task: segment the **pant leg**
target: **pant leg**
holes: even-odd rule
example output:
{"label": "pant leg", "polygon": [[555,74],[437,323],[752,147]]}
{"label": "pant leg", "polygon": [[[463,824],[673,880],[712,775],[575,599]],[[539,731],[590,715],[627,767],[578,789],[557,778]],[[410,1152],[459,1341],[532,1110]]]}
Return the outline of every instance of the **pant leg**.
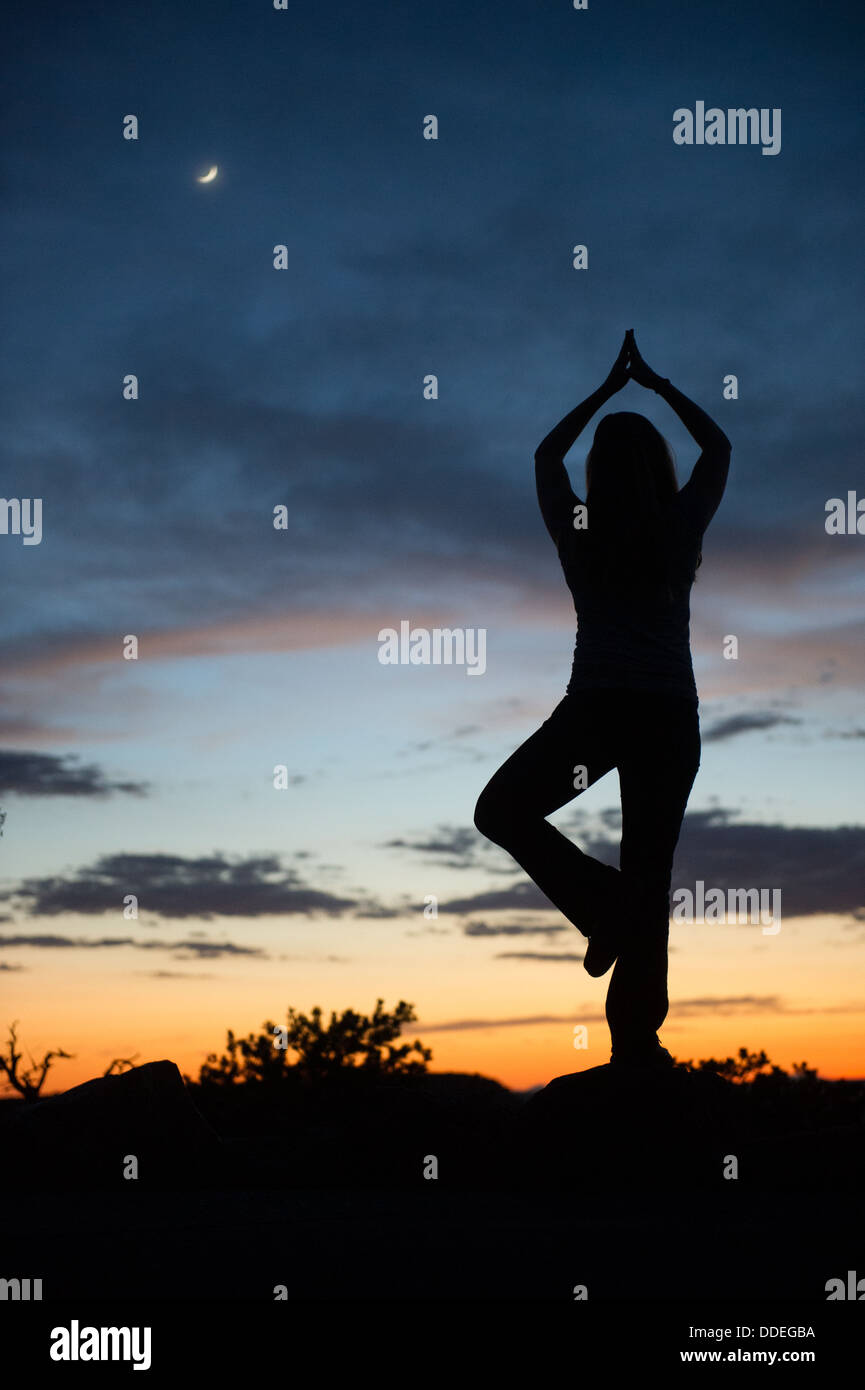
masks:
{"label": "pant leg", "polygon": [[651,1045],[668,1012],[668,945],[671,879],[674,855],[687,803],[701,760],[698,706],[680,697],[629,695],[631,710],[618,763],[622,803],[622,830],[619,865],[631,904],[631,937],[616,962],[607,995],[606,1013],[614,1049],[625,1051]]}
{"label": "pant leg", "polygon": [[581,691],[565,697],[541,727],[512,754],[490,780],[478,799],[474,823],[481,833],[507,850],[557,909],[583,932],[597,910],[598,895],[609,885],[610,872],[544,818],[581,794],[574,784],[574,770],[577,765],[586,767],[586,785],[591,785],[611,770],[615,762],[614,737],[607,717],[605,697]]}

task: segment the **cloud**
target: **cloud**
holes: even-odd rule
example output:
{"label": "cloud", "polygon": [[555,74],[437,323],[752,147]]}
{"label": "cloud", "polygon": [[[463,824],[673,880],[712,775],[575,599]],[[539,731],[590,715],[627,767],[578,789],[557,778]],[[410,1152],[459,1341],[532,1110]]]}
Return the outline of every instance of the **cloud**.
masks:
{"label": "cloud", "polygon": [[484,761],[485,755],[481,750],[466,744],[465,740],[475,735],[487,733],[490,725],[488,720],[485,725],[466,725],[438,733],[431,737],[420,740],[414,740],[398,751],[396,756],[400,758],[430,752],[452,754],[456,753],[463,759],[467,758],[472,762]]}
{"label": "cloud", "polygon": [[209,980],[215,977],[207,972],[182,972],[167,970],[156,970],[154,971],[144,971],[134,972],[147,978],[160,979],[205,980]]}
{"label": "cloud", "polygon": [[455,861],[455,867],[468,867],[471,863],[478,847],[478,833],[470,827],[445,826],[440,827],[426,839],[413,841],[399,838],[385,842],[383,848],[404,848],[427,854],[442,856]]}
{"label": "cloud", "polygon": [[[23,714],[7,716],[0,715],[0,744],[8,743],[63,743],[67,744],[72,743],[80,736],[78,730],[70,726],[62,726]],[[0,691],[0,701],[8,703],[9,696]]]}
{"label": "cloud", "polygon": [[26,947],[46,949],[99,948],[136,945],[135,941],[128,937],[104,937],[96,939],[74,938],[61,935],[40,934],[36,935],[22,935],[0,936],[0,948]]}
{"label": "cloud", "polygon": [[494,959],[510,959],[532,961],[538,961],[558,963],[581,963],[585,957],[581,954],[573,953],[507,952],[500,952],[495,955]]}
{"label": "cloud", "polygon": [[522,880],[503,889],[486,890],[466,897],[452,899],[439,904],[439,911],[457,914],[468,914],[478,911],[551,910],[550,902],[531,880]]}
{"label": "cloud", "polygon": [[865,826],[801,827],[737,820],[733,811],[721,813],[717,810],[686,814],[676,855],[672,886],[693,889],[698,879],[708,887],[781,889],[781,911],[786,918],[819,914],[860,914],[865,906]]}
{"label": "cloud", "polygon": [[214,959],[224,956],[248,956],[267,958],[266,953],[259,948],[241,946],[228,942],[219,943],[190,940],[176,942],[136,940],[130,937],[77,938],[58,935],[24,935],[0,936],[0,949],[19,947],[43,949],[99,949],[119,947],[132,947],[138,950],[169,951],[179,959]]}
{"label": "cloud", "polygon": [[[160,694],[146,686],[131,684],[130,663],[122,661],[118,628],[95,627],[91,614],[73,634],[56,623],[52,616],[36,635],[15,633],[5,640],[0,706],[10,707],[0,726],[13,742],[24,729],[35,741],[57,743],[57,704],[64,701],[80,722],[73,735],[85,740],[130,737],[133,730],[140,733],[143,717],[160,718]],[[265,654],[303,652],[342,647],[359,647],[375,653],[381,628],[397,626],[406,609],[394,606],[393,587],[376,602],[366,600],[353,610],[343,597],[328,606],[320,590],[305,594],[295,584],[290,607],[282,591],[267,605],[277,612],[252,611],[239,600],[234,617],[223,612],[207,621],[208,607],[203,596],[194,613],[174,615],[175,623],[139,630],[139,661],[149,664],[216,659],[248,653]],[[465,621],[465,610],[444,597],[434,608],[424,599],[411,607],[412,622],[423,627],[456,626]],[[142,599],[148,613],[172,614],[172,605],[166,594],[159,602]],[[265,569],[258,551],[249,560],[252,571]],[[123,695],[118,697],[118,672],[123,671]],[[182,589],[185,583],[177,572],[172,582]],[[8,757],[33,758],[27,753]],[[116,789],[136,790],[121,784]]]}
{"label": "cloud", "polygon": [[372,915],[374,904],[314,889],[304,882],[294,869],[284,869],[277,855],[262,855],[232,860],[221,854],[188,859],[177,855],[119,853],[105,856],[72,875],[27,878],[2,896],[19,903],[29,917],[52,916],[62,913],[118,913],[126,896],[133,894],[139,898],[139,909],[166,918],[195,918],[207,920],[215,916],[255,917],[290,914],[338,916],[360,904]]}
{"label": "cloud", "polygon": [[[375,649],[380,628],[395,624],[393,604],[370,611],[350,610],[343,604],[329,608],[320,603],[300,601],[289,612],[283,608],[279,613],[189,622],[177,626],[156,627],[139,632],[139,659],[164,660],[254,652],[286,652],[305,651],[365,642]],[[122,659],[116,630],[96,630],[72,636],[61,630],[37,637],[22,635],[10,639],[5,677],[56,680],[78,667],[101,667],[113,674]],[[434,626],[447,616],[447,608],[416,610],[413,620],[417,625]]]}
{"label": "cloud", "polygon": [[[782,914],[788,918],[821,914],[865,916],[865,826],[801,827],[738,820],[737,810],[717,806],[686,813],[676,852],[672,883],[673,889],[686,888],[693,892],[698,879],[708,888],[780,889]],[[524,910],[555,910],[538,887],[524,878],[503,889],[489,889],[440,903],[440,911],[463,915],[484,912]],[[606,864],[618,864],[618,842],[603,835],[582,835],[579,847]],[[616,813],[610,813],[609,820],[612,825]]]}
{"label": "cloud", "polygon": [[501,872],[510,874],[518,871],[518,866],[514,866],[512,861],[500,867],[488,863],[488,858],[500,856],[502,851],[483,838],[473,826],[441,825],[426,837],[413,840],[401,838],[392,839],[383,844],[383,848],[408,850],[435,859],[444,867],[460,870],[483,866],[490,872]]}
{"label": "cloud", "polygon": [[[715,1016],[777,1014],[791,1017],[832,1013],[856,1014],[865,1012],[865,1001],[853,1001],[840,1005],[796,1007],[779,996],[707,996],[678,1001],[671,999],[669,1021],[706,1014]],[[587,1008],[577,1008],[570,1014],[520,1016],[486,1019],[476,1018],[460,1019],[434,1023],[419,1021],[413,1027],[426,1033],[467,1031],[504,1028],[544,1026],[552,1024],[572,1025],[606,1021],[603,1010],[591,1005]]]}
{"label": "cloud", "polygon": [[728,740],[741,734],[756,730],[765,731],[781,725],[798,725],[802,723],[801,719],[772,712],[755,712],[732,715],[720,721],[701,735],[704,742]]}
{"label": "cloud", "polygon": [[[169,946],[176,959],[214,959],[224,956],[251,956],[268,959],[267,953],[259,948],[241,946],[229,942],[221,943],[205,942],[194,940],[175,943]],[[165,949],[167,944],[163,942],[151,943],[135,942],[136,946],[142,949]]]}
{"label": "cloud", "polygon": [[56,756],[38,752],[24,751],[20,752],[0,749],[0,792],[13,793],[23,796],[73,796],[104,797],[116,792],[144,795],[148,789],[147,784],[138,782],[110,781],[96,765],[70,766],[76,760],[73,755]]}
{"label": "cloud", "polygon": [[688,1017],[707,1012],[717,1016],[741,1013],[798,1013],[796,1009],[790,1010],[778,996],[760,996],[742,995],[721,997],[708,996],[671,1002],[671,1017]]}
{"label": "cloud", "polygon": [[522,936],[543,935],[548,937],[557,933],[574,930],[571,926],[558,923],[538,924],[490,924],[483,921],[469,921],[463,927],[463,934],[471,937]]}
{"label": "cloud", "polygon": [[470,1018],[439,1023],[419,1022],[411,1026],[417,1032],[421,1031],[425,1033],[466,1031],[556,1024],[574,1025],[574,1023],[605,1022],[604,1012],[594,1007],[589,1010],[580,1010],[574,1014],[518,1016],[490,1019]]}

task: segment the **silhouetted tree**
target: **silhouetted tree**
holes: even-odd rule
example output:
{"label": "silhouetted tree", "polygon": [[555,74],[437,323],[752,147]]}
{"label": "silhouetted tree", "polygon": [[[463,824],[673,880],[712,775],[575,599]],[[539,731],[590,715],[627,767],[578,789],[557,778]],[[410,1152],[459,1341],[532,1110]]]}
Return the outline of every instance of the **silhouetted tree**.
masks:
{"label": "silhouetted tree", "polygon": [[37,1101],[52,1063],[56,1058],[72,1059],[73,1054],[68,1054],[61,1049],[47,1052],[38,1066],[30,1053],[30,1065],[24,1072],[18,1072],[23,1053],[16,1052],[17,1036],[17,1020],[9,1028],[9,1038],[6,1044],[6,1056],[0,1056],[0,1071],[5,1073],[8,1085],[18,1092],[27,1103]]}
{"label": "silhouetted tree", "polygon": [[[738,1059],[728,1057],[722,1061],[715,1059],[702,1059],[697,1064],[697,1070],[713,1073],[732,1081],[746,1083],[758,1079],[762,1082],[771,1079],[790,1079],[790,1075],[782,1068],[772,1064],[764,1050],[751,1054],[745,1046],[738,1049]],[[816,1079],[818,1070],[809,1068],[806,1063],[793,1063],[793,1077],[799,1079]],[[765,1067],[772,1067],[768,1075],[764,1074]],[[689,1060],[685,1065],[692,1069],[694,1064]]]}
{"label": "silhouetted tree", "polygon": [[123,1059],[117,1058],[113,1060],[103,1073],[103,1077],[112,1076],[116,1067],[118,1074],[121,1074],[124,1068],[129,1069],[134,1069],[136,1065],[136,1059],[139,1054],[135,1054],[134,1059]]}
{"label": "silhouetted tree", "polygon": [[289,1008],[286,1025],[278,1026],[267,1020],[262,1026],[263,1032],[241,1039],[228,1029],[226,1052],[221,1056],[211,1053],[201,1067],[198,1080],[200,1085],[273,1084],[285,1079],[289,1073],[308,1081],[319,1081],[351,1071],[374,1075],[411,1075],[425,1073],[433,1052],[418,1041],[393,1046],[404,1024],[416,1020],[413,1005],[401,1000],[392,1013],[387,1013],[380,998],[371,1018],[348,1009],[339,1015],[332,1011],[328,1025],[323,1024],[322,1010],[316,1006],[309,1016]]}

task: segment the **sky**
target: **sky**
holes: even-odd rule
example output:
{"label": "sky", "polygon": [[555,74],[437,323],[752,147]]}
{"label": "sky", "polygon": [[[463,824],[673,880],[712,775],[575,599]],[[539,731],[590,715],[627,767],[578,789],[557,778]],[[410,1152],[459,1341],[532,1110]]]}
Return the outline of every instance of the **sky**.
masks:
{"label": "sky", "polygon": [[[0,1031],[13,1021],[32,1054],[64,1048],[50,1080],[62,1088],[101,1073],[114,1057],[169,1058],[193,1075],[208,1053],[294,1008],[362,1011],[409,1000],[436,1070],[479,1071],[520,1089],[608,1060],[604,988],[582,970],[583,940],[506,855],[473,828],[474,802],[491,774],[563,698],[574,644],[574,606],[536,504],[532,453],[551,427],[604,379],[629,326],[649,364],[713,414],[734,445],[727,494],[706,535],[691,614],[704,753],[678,847],[672,886],[780,890],[781,930],[735,921],[671,924],[670,1011],[661,1039],[682,1060],[764,1048],[778,1066],[805,1060],[826,1076],[865,1076],[864,535],[827,533],[827,501],[864,493],[863,432],[861,12],[847,5],[667,3],[527,0],[318,6],[154,1],[142,7],[20,7],[7,26],[3,159],[2,497],[42,500],[41,538],[0,533],[0,996]],[[486,667],[382,664],[378,633],[402,623],[486,632]],[[695,106],[780,110],[781,146],[675,144],[673,112]],[[619,788],[613,773],[550,818],[586,849],[617,863]],[[684,483],[698,450],[662,400],[630,383],[608,408],[643,411],[670,439]],[[597,416],[566,460],[577,492]]]}

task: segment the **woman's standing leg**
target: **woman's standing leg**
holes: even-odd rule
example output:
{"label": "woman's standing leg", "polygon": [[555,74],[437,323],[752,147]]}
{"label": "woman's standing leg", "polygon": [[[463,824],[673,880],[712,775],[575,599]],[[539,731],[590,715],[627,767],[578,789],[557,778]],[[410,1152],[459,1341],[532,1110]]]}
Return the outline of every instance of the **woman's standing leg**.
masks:
{"label": "woman's standing leg", "polygon": [[482,834],[508,851],[558,910],[586,935],[600,902],[618,873],[582,851],[544,818],[576,797],[584,787],[575,788],[575,767],[586,768],[585,786],[591,785],[615,766],[615,755],[605,696],[593,693],[567,695],[540,728],[513,753],[490,780],[477,801],[474,824]]}
{"label": "woman's standing leg", "polygon": [[622,829],[620,861],[624,887],[631,904],[627,938],[615,966],[605,1002],[614,1053],[621,1057],[656,1047],[656,1035],[668,1012],[667,974],[671,878],[674,855],[687,803],[700,763],[700,736],[698,707],[682,697],[634,694],[627,697],[631,716],[621,716],[623,739],[618,761],[622,804]]}

